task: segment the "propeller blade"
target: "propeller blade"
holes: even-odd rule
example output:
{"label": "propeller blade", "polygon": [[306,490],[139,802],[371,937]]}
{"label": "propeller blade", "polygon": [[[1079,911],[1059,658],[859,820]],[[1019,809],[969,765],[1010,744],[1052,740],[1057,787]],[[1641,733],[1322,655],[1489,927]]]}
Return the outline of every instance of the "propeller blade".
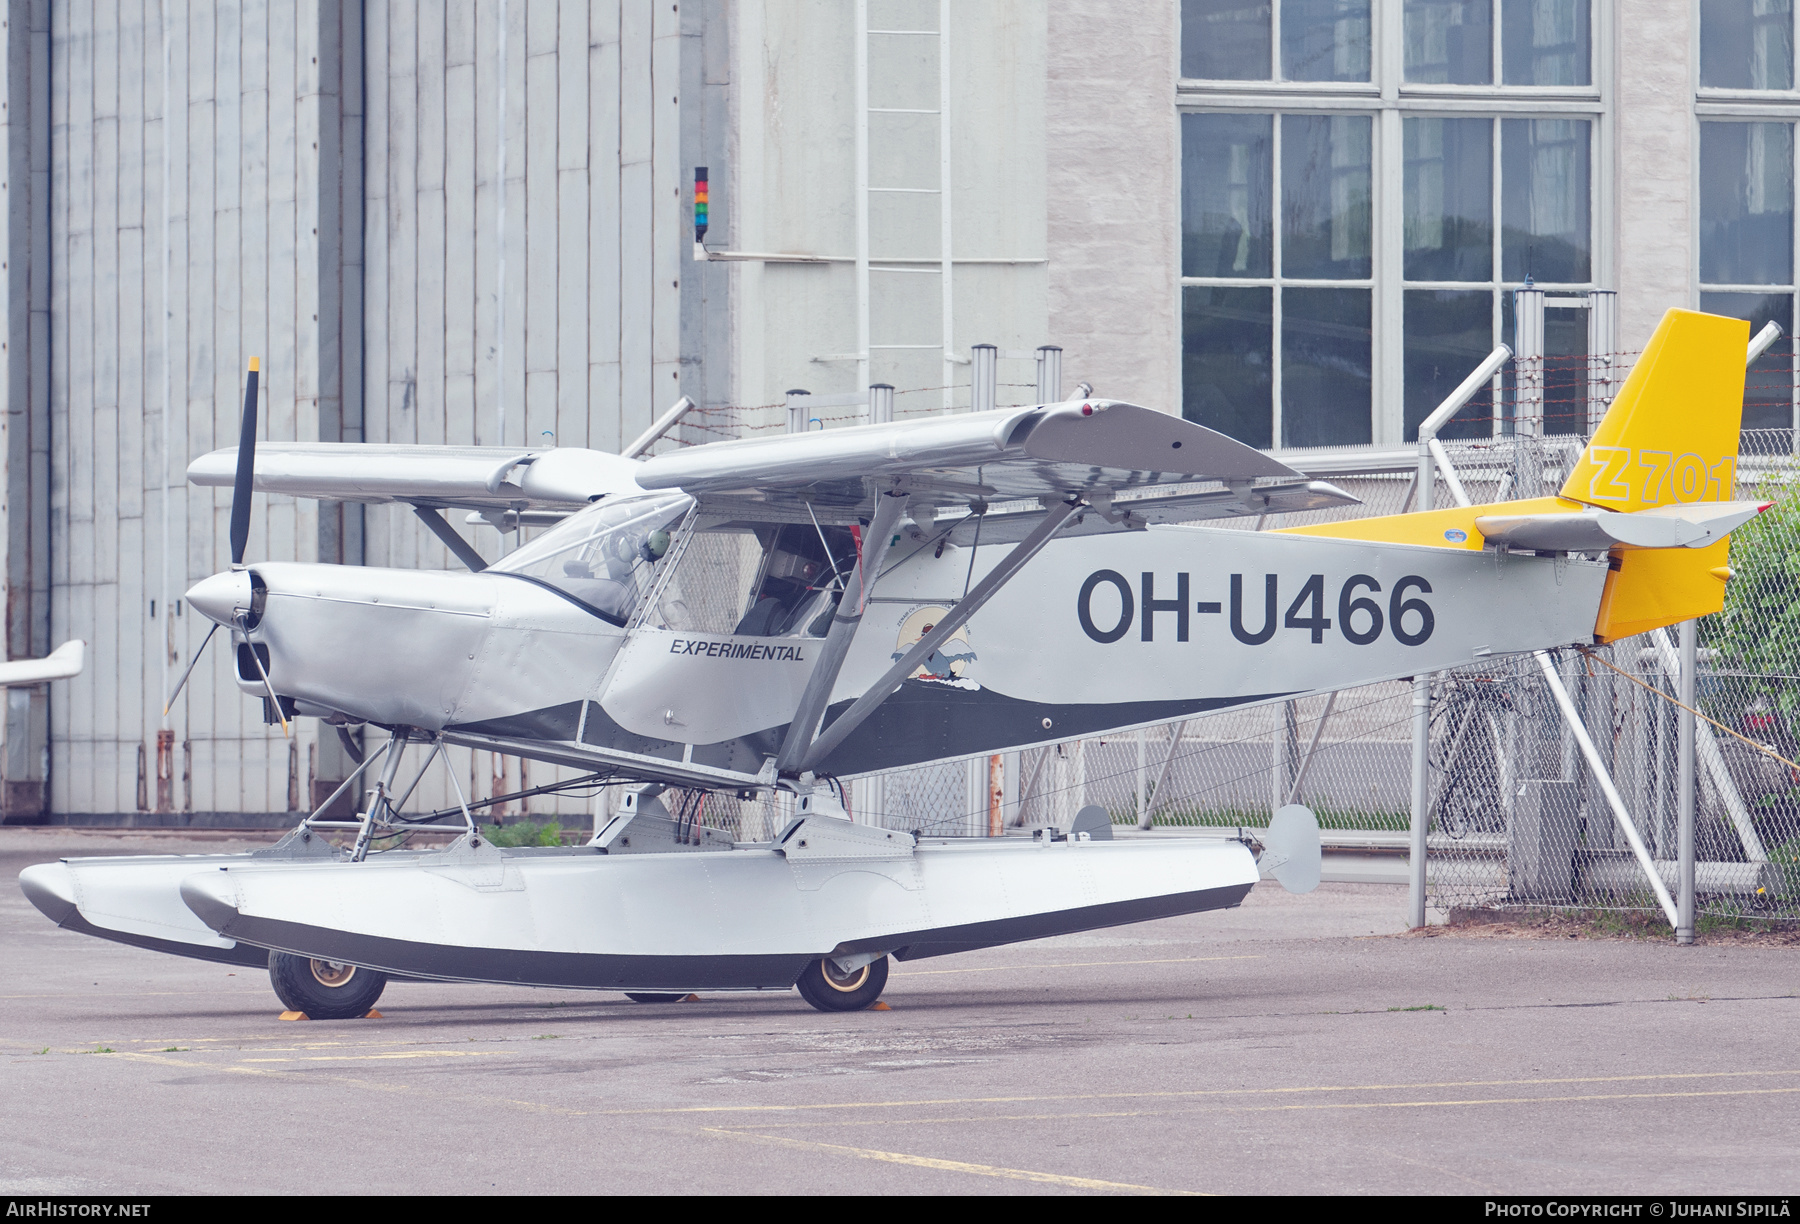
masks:
{"label": "propeller blade", "polygon": [[189,663],[165,703],[162,713],[166,717],[187,682],[200,658],[220,626],[215,622],[202,642],[191,658]]}
{"label": "propeller blade", "polygon": [[[288,722],[282,709],[280,699],[273,688],[270,678],[260,656],[256,654],[254,646],[250,645],[250,656],[256,664],[268,696],[283,730],[284,738],[288,738],[290,733]],[[240,617],[238,621],[239,629],[244,633],[247,645],[249,641],[245,618]]]}
{"label": "propeller blade", "polygon": [[259,357],[250,357],[248,370],[230,520],[231,561],[234,567],[241,565],[247,546],[255,465],[259,368]]}

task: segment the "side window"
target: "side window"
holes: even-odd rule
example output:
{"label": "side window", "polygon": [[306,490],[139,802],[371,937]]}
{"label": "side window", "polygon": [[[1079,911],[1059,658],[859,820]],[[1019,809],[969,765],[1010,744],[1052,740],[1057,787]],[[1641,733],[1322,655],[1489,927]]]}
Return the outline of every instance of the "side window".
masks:
{"label": "side window", "polygon": [[735,525],[697,532],[688,544],[659,600],[656,619],[663,628],[715,634],[760,637],[823,636],[857,555],[857,543],[849,528],[806,525]]}

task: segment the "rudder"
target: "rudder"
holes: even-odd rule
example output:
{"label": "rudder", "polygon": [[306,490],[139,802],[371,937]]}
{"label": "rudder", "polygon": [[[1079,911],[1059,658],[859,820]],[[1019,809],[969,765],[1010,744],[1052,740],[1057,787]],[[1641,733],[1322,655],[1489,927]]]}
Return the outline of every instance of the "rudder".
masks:
{"label": "rudder", "polygon": [[1731,500],[1740,429],[1749,329],[1747,321],[1679,309],[1668,310],[1561,490],[1562,498],[1605,509],[1626,512],[1673,504]]}

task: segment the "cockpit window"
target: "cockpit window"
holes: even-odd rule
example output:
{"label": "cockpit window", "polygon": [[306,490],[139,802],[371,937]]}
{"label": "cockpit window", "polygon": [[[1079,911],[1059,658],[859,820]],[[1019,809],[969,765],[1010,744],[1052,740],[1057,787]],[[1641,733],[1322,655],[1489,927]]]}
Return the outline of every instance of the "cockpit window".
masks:
{"label": "cockpit window", "polygon": [[624,626],[649,590],[656,565],[669,550],[673,534],[694,502],[683,494],[660,494],[614,502],[606,501],[584,509],[490,567],[487,572],[508,573],[553,588],[613,624]]}
{"label": "cockpit window", "polygon": [[733,524],[701,530],[690,540],[673,575],[663,588],[659,607],[650,615],[664,628],[724,635],[764,637],[825,635],[847,579],[857,564],[858,544],[851,529],[839,526]]}
{"label": "cockpit window", "polygon": [[857,561],[857,546],[849,530],[838,526],[822,530],[809,524],[780,527],[768,538],[757,582],[745,612],[731,632],[746,636],[825,635],[847,578]]}

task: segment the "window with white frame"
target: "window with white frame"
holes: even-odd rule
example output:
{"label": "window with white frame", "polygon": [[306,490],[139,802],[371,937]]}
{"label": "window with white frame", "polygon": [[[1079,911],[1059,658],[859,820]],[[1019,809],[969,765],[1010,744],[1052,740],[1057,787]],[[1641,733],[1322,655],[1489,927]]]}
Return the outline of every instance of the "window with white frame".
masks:
{"label": "window with white frame", "polygon": [[[1795,122],[1800,120],[1800,99],[1797,95],[1793,0],[1701,0],[1697,181],[1697,252],[1701,310],[1748,319],[1755,330],[1774,320],[1791,336],[1795,328]],[[1744,428],[1793,428],[1796,423],[1792,345],[1780,345],[1762,356],[1747,376]]]}
{"label": "window with white frame", "polygon": [[[1597,60],[1591,0],[1183,0],[1181,108],[1184,416],[1263,448],[1409,441],[1421,419],[1511,330],[1510,289],[1524,282],[1575,293],[1598,284],[1595,185],[1604,108],[1593,67]],[[1586,355],[1585,312],[1556,311],[1547,319],[1547,357]],[[1484,393],[1460,414],[1447,436],[1505,433],[1507,424]],[[1579,430],[1586,418],[1572,396],[1569,419],[1544,422],[1551,432]]]}

